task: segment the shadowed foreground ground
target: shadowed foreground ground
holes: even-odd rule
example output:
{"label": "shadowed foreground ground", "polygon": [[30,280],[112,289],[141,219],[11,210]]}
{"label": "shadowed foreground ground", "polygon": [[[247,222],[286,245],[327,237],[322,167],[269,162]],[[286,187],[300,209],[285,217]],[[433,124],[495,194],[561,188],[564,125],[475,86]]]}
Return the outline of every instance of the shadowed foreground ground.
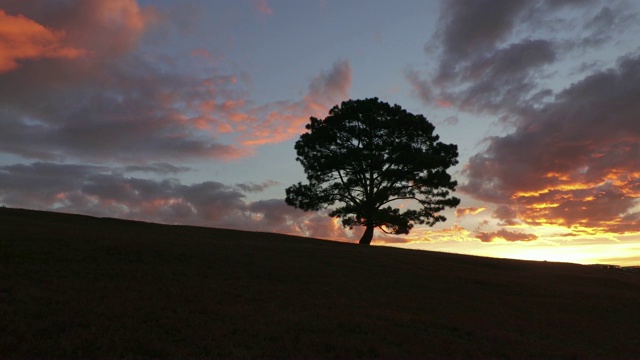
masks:
{"label": "shadowed foreground ground", "polygon": [[274,234],[154,224],[62,214],[0,208],[0,358],[183,358],[187,357],[280,358],[318,357],[329,358],[379,357],[464,358],[640,358],[640,274],[570,264],[517,261],[336,243]]}

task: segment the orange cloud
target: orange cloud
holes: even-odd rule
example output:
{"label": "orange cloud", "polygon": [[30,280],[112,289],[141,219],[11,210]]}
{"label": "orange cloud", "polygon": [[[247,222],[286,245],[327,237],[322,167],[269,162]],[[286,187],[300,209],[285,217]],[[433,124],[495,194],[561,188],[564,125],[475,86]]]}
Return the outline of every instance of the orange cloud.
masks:
{"label": "orange cloud", "polygon": [[570,234],[611,235],[640,234],[640,161],[637,155],[640,151],[640,129],[637,125],[640,104],[637,100],[640,93],[639,80],[640,56],[626,56],[619,59],[616,67],[597,72],[570,86],[556,95],[554,99],[538,109],[528,108],[512,115],[518,119],[515,130],[507,135],[489,137],[487,149],[471,157],[463,172],[469,181],[458,188],[477,199],[498,205],[493,214],[504,225],[523,224],[536,227],[550,225],[565,227]]}
{"label": "orange cloud", "polygon": [[61,58],[72,59],[88,54],[97,55],[92,57],[98,64],[104,59],[116,57],[133,50],[149,24],[160,19],[160,14],[152,6],[140,7],[136,0],[77,0],[60,2],[47,2],[34,6],[24,2],[17,2],[10,7],[9,13],[0,9],[0,73],[10,71],[18,67],[21,61],[48,58]]}
{"label": "orange cloud", "polygon": [[455,224],[450,227],[439,229],[424,227],[414,227],[411,232],[406,237],[411,243],[430,242],[459,241],[462,242],[472,240],[471,232],[458,224]]}
{"label": "orange cloud", "polygon": [[36,60],[44,58],[60,58],[73,59],[84,55],[88,52],[84,50],[62,44],[65,36],[65,31],[57,31],[49,29],[22,15],[12,16],[0,9],[0,73],[12,71],[18,67],[21,60]]}
{"label": "orange cloud", "polygon": [[455,210],[455,215],[459,218],[469,215],[475,215],[487,209],[486,207],[470,207],[466,208],[460,207]]}
{"label": "orange cloud", "polygon": [[637,179],[639,174],[633,170],[611,169],[597,181],[580,183],[573,179],[571,174],[559,174],[554,178],[563,180],[540,190],[525,192],[516,192],[511,197],[522,221],[530,225],[554,224],[567,227],[578,233],[602,234],[608,232],[619,233],[640,232],[640,225],[637,214],[631,212],[640,197],[640,183]]}

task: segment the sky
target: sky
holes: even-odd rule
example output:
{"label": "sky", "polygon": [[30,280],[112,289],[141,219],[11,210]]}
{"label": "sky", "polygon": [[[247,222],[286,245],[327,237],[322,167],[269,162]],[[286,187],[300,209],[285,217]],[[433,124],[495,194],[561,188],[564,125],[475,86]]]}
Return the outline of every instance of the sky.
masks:
{"label": "sky", "polygon": [[346,100],[375,97],[429,118],[443,142],[459,145],[459,164],[449,171],[458,182],[459,207],[442,212],[448,220],[433,227],[417,226],[406,237],[375,233],[373,244],[516,259],[640,265],[640,36],[640,2],[633,0],[449,0],[445,1],[307,0],[155,0],[0,0],[0,205],[166,223],[265,231],[357,242],[363,229],[345,229],[325,212],[304,212],[285,205],[285,188],[306,178],[292,148],[311,116],[324,118],[330,108]]}

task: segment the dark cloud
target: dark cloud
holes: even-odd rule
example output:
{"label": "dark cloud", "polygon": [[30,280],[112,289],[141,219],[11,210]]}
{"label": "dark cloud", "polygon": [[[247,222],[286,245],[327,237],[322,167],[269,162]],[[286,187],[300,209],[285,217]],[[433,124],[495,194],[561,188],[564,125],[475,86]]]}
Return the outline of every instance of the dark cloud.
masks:
{"label": "dark cloud", "polygon": [[[501,226],[525,224],[535,226],[551,224],[570,228],[570,234],[619,233],[640,232],[638,210],[640,163],[640,121],[640,57],[630,50],[610,69],[603,68],[607,60],[586,55],[614,47],[618,37],[629,37],[638,31],[637,15],[622,3],[613,4],[602,1],[528,1],[460,1],[443,2],[436,33],[425,49],[438,65],[433,73],[422,73],[416,69],[407,70],[406,76],[418,96],[426,103],[477,114],[494,115],[513,130],[510,134],[486,138],[487,149],[472,156],[462,172],[468,180],[458,188],[473,197],[496,205],[492,215]],[[584,58],[581,65],[567,71],[575,82],[561,91],[554,90],[566,59],[573,59]],[[510,241],[514,234],[479,233],[480,240],[488,241],[499,235]]]}
{"label": "dark cloud", "polygon": [[620,58],[615,68],[594,73],[559,93],[553,101],[538,109],[529,109],[520,113],[521,121],[514,132],[505,136],[490,138],[487,150],[472,156],[464,171],[469,180],[459,188],[476,198],[502,205],[497,217],[508,222],[513,220],[516,211],[524,222],[537,225],[552,223],[580,229],[587,228],[616,232],[640,231],[640,224],[634,209],[640,197],[640,123],[638,117],[640,108],[640,55]]}
{"label": "dark cloud", "polygon": [[443,2],[436,32],[432,41],[439,46],[439,64],[437,73],[427,86],[434,85],[440,87],[455,85],[460,80],[460,73],[469,73],[469,64],[479,62],[480,58],[490,56],[511,33],[517,22],[518,15],[533,5],[533,1],[529,0],[521,1],[497,0],[491,1],[473,1],[455,0]]}
{"label": "dark cloud", "polygon": [[82,180],[88,173],[97,173],[108,169],[104,167],[81,165],[66,165],[62,168],[54,164],[40,163],[29,165],[18,164],[0,167],[0,199],[5,205],[32,208],[43,208],[43,206],[53,206],[58,200],[58,195],[70,189],[79,189],[82,185]]}
{"label": "dark cloud", "polygon": [[234,185],[239,189],[244,192],[261,192],[268,188],[279,184],[277,181],[269,180],[259,184],[251,183],[238,183]]}
{"label": "dark cloud", "polygon": [[[231,186],[212,181],[186,185],[175,179],[145,179],[127,176],[119,169],[101,166],[44,163],[40,162],[28,165],[20,164],[0,167],[0,203],[6,206],[77,213],[176,224],[185,224],[273,232],[352,241],[354,236],[325,213],[307,213],[289,206],[281,199],[271,199],[252,202],[246,201],[245,192],[256,192],[273,185],[271,181],[260,184],[238,184]],[[135,172],[139,171],[138,166],[128,169]]]}
{"label": "dark cloud", "polygon": [[496,50],[486,57],[478,57],[461,69],[460,81],[466,81],[473,82],[467,88],[451,96],[461,109],[469,111],[490,111],[497,112],[502,109],[522,106],[523,96],[530,93],[537,88],[536,73],[542,66],[553,63],[556,57],[556,53],[551,42],[546,40],[525,40]]}
{"label": "dark cloud", "polygon": [[596,48],[610,42],[615,42],[617,37],[630,30],[637,32],[640,28],[640,24],[638,21],[638,14],[628,11],[629,7],[623,3],[618,3],[611,6],[605,5],[583,25],[583,29],[588,32],[583,38],[575,42],[567,44],[570,48],[575,48],[583,50],[587,50],[591,48]]}
{"label": "dark cloud", "polygon": [[518,224],[517,218],[518,216],[517,212],[512,207],[505,205],[499,205],[493,212],[493,217],[499,220],[501,225],[508,225],[512,226]]}
{"label": "dark cloud", "polygon": [[[478,0],[455,0],[443,2],[436,33],[426,48],[429,58],[435,58],[438,65],[435,73],[425,76],[415,69],[406,71],[405,76],[412,85],[417,96],[428,104],[456,108],[474,113],[507,114],[519,108],[542,105],[553,93],[541,82],[549,77],[548,68],[571,53],[603,45],[621,33],[633,32],[635,14],[626,14],[623,6],[614,7],[603,5],[597,13],[593,13],[596,1],[548,1],[525,0],[519,1],[497,0],[488,1]],[[572,30],[577,26],[582,26],[590,32],[587,36],[577,35]]]}
{"label": "dark cloud", "polygon": [[272,231],[280,233],[297,234],[304,234],[315,237],[327,237],[326,229],[326,225],[331,219],[326,216],[314,218],[323,225],[318,229],[308,226],[309,219],[306,219],[306,214],[301,211],[287,205],[283,199],[269,199],[267,200],[262,200],[249,204],[249,209],[253,215],[253,220],[257,223],[263,224]]}
{"label": "dark cloud", "polygon": [[493,232],[480,232],[474,235],[475,237],[483,242],[491,242],[497,239],[501,239],[512,242],[515,241],[530,241],[537,240],[538,236],[534,234],[530,234],[519,232],[515,232],[503,229]]}
{"label": "dark cloud", "polygon": [[168,175],[181,173],[190,171],[192,168],[181,166],[175,166],[171,164],[167,163],[153,163],[155,164],[141,165],[133,165],[122,168],[122,172],[134,172],[151,173],[161,175]]}
{"label": "dark cloud", "polygon": [[443,8],[440,15],[436,37],[441,40],[444,54],[452,59],[461,59],[472,55],[477,52],[494,47],[497,42],[504,39],[512,30],[515,24],[517,15],[532,4],[532,0],[516,1],[503,0],[483,1],[454,0],[443,2]]}
{"label": "dark cloud", "polygon": [[611,8],[607,6],[605,6],[588,22],[582,26],[586,29],[590,29],[596,31],[601,31],[606,30],[612,27],[616,20],[617,16]]}
{"label": "dark cloud", "polygon": [[456,116],[449,116],[442,121],[443,124],[453,126],[457,125],[459,122],[459,118]]}

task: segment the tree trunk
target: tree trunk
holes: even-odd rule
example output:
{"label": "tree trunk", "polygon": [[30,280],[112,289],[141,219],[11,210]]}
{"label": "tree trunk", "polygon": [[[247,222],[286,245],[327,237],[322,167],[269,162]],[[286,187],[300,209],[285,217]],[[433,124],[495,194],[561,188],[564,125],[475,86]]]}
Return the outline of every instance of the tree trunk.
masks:
{"label": "tree trunk", "polygon": [[373,237],[374,230],[374,226],[372,225],[367,225],[365,230],[359,242],[360,245],[370,245],[371,242]]}

